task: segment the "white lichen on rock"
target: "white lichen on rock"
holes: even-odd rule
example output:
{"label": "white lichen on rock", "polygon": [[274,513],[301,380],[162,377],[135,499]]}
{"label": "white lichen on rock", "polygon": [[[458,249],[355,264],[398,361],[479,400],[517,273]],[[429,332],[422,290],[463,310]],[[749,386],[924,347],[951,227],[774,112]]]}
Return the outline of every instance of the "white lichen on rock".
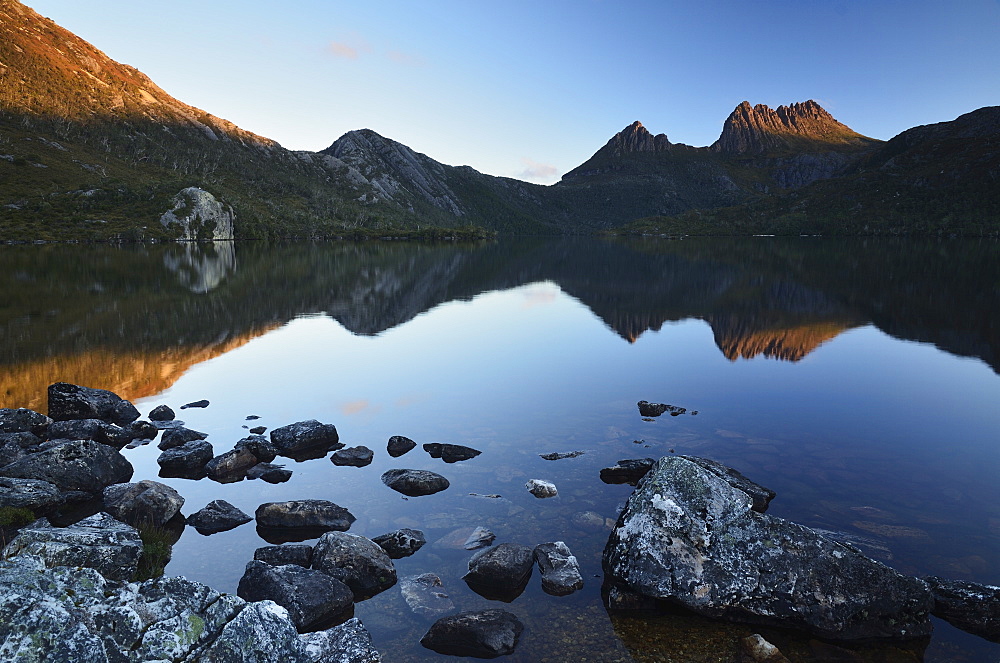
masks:
{"label": "white lichen on rock", "polygon": [[235,213],[231,206],[215,198],[211,193],[197,187],[189,187],[180,191],[173,199],[173,207],[161,216],[160,223],[167,228],[179,228],[178,241],[209,240],[213,241],[232,240],[234,236]]}

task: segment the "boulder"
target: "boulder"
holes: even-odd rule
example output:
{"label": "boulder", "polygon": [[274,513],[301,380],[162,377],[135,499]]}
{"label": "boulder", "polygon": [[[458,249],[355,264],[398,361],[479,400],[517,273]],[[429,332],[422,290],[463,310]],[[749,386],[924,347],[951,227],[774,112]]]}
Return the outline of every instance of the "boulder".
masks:
{"label": "boulder", "polygon": [[426,539],[422,531],[405,528],[373,538],[374,542],[382,548],[391,559],[399,559],[413,555],[426,543]]}
{"label": "boulder", "polygon": [[681,457],[662,457],[629,499],[605,548],[603,561],[606,582],[613,588],[679,604],[704,616],[804,630],[831,640],[897,639],[925,637],[932,630],[928,617],[932,601],[927,583],[903,575],[803,526],[751,510],[753,499],[698,464]]}
{"label": "boulder", "polygon": [[75,440],[62,442],[14,462],[0,469],[0,476],[46,480],[64,491],[77,491],[93,495],[101,492],[105,486],[126,482],[132,477],[133,469],[130,463],[116,450],[106,445],[89,440]]}
{"label": "boulder", "polygon": [[448,463],[453,463],[470,459],[480,455],[481,451],[466,446],[443,443],[428,443],[423,445],[424,450],[433,458],[439,458]]}
{"label": "boulder", "polygon": [[162,434],[161,439],[157,446],[162,451],[183,445],[189,442],[207,439],[207,434],[181,426],[173,428],[165,429]]}
{"label": "boulder", "polygon": [[257,548],[254,553],[254,559],[275,566],[293,564],[307,568],[311,568],[313,545],[273,545]]}
{"label": "boulder", "polygon": [[413,440],[403,436],[393,436],[389,438],[387,445],[387,451],[391,457],[398,457],[415,448],[416,444]]}
{"label": "boulder", "polygon": [[206,476],[206,464],[214,458],[214,450],[210,443],[201,439],[197,439],[178,446],[168,448],[157,458],[157,462],[160,467],[160,477],[167,477],[197,479]]}
{"label": "boulder", "polygon": [[282,483],[288,481],[294,473],[290,470],[286,469],[281,465],[277,465],[269,463],[260,463],[247,470],[246,477],[252,480],[259,479],[272,484]]}
{"label": "boulder", "polygon": [[754,634],[741,639],[739,644],[740,652],[739,650],[741,663],[790,663],[788,658],[784,656],[777,647],[758,634]]}
{"label": "boulder", "polygon": [[65,499],[58,487],[51,483],[43,480],[0,477],[0,508],[26,508],[36,512],[46,510],[63,504]]}
{"label": "boulder", "polygon": [[489,546],[495,541],[496,535],[491,531],[481,526],[477,526],[466,538],[462,545],[465,550],[475,550]]}
{"label": "boulder", "polygon": [[149,413],[148,418],[152,421],[170,421],[175,419],[175,413],[169,406],[161,404],[162,405],[157,406]]}
{"label": "boulder", "polygon": [[392,561],[381,547],[365,537],[358,535],[333,531],[322,535],[314,548],[312,563],[313,568],[328,574],[350,586],[356,601],[367,599],[383,591],[396,583],[396,572]]}
{"label": "boulder", "polygon": [[30,449],[37,448],[41,442],[40,438],[29,432],[18,432],[14,433],[0,433],[0,467],[8,465],[27,456]]}
{"label": "boulder", "polygon": [[314,529],[324,531],[346,531],[356,519],[347,509],[325,500],[295,500],[291,501],[266,503],[259,506],[254,513],[258,527],[274,529]]}
{"label": "boulder", "polygon": [[153,440],[159,433],[159,428],[150,422],[141,420],[137,420],[132,422],[124,427],[124,430],[131,440]]}
{"label": "boulder", "polygon": [[238,586],[237,595],[248,601],[273,601],[287,610],[290,618],[300,632],[315,630],[317,626],[329,623],[353,607],[353,593],[344,583],[320,571],[308,569],[294,564],[275,566],[255,560],[248,563]]}
{"label": "boulder", "polygon": [[765,512],[771,500],[776,496],[775,492],[752,481],[736,470],[716,461],[698,457],[683,455],[681,457],[691,461],[719,477],[731,485],[751,497],[753,510],[761,513]]}
{"label": "boulder", "polygon": [[604,468],[600,471],[600,478],[604,483],[613,484],[623,484],[636,485],[649,471],[656,462],[654,458],[644,458],[640,459],[627,459],[619,460],[615,466]]}
{"label": "boulder", "polygon": [[551,482],[539,479],[532,479],[525,483],[525,488],[533,495],[537,498],[547,498],[556,496],[558,492],[556,486]]}
{"label": "boulder", "polygon": [[469,561],[469,571],[463,578],[472,590],[490,600],[512,601],[523,592],[531,575],[534,566],[533,551],[530,547],[518,544],[505,543],[477,552]]}
{"label": "boulder", "polygon": [[323,424],[316,420],[308,420],[273,429],[270,434],[270,439],[278,455],[295,458],[301,454],[308,454],[315,451],[325,452],[342,448],[344,445],[339,442],[339,435],[335,426],[331,424]]}
{"label": "boulder", "polygon": [[242,480],[246,477],[246,471],[261,462],[246,448],[235,448],[211,459],[205,466],[206,475],[211,479],[223,483],[229,483]]}
{"label": "boulder", "polygon": [[262,435],[253,434],[238,441],[234,448],[238,450],[245,450],[249,452],[257,459],[258,463],[269,463],[274,460],[277,455],[277,450],[271,442],[267,438]]}
{"label": "boulder", "polygon": [[201,535],[208,535],[230,530],[251,521],[252,517],[225,500],[214,500],[187,518],[187,525],[194,527]]}
{"label": "boulder", "polygon": [[533,552],[534,560],[538,565],[542,578],[542,588],[546,593],[557,596],[564,596],[582,588],[584,584],[578,561],[564,542],[558,541],[550,543],[543,543],[536,546]]}
{"label": "boulder", "polygon": [[29,432],[39,436],[44,435],[48,425],[53,421],[50,417],[26,408],[0,408],[0,433],[10,433]]}
{"label": "boulder", "polygon": [[234,239],[234,225],[236,214],[230,205],[218,199],[210,192],[198,187],[191,186],[181,190],[173,197],[171,209],[163,213],[160,218],[161,225],[175,234],[177,241],[226,241]]}
{"label": "boulder", "polygon": [[552,461],[579,457],[587,452],[576,450],[578,451],[564,452],[554,452],[539,454],[542,459]]}
{"label": "boulder", "polygon": [[256,426],[249,429],[249,433],[256,435],[261,435],[268,430],[266,426]]}
{"label": "boulder", "polygon": [[340,625],[326,630],[305,634],[300,637],[304,643],[306,651],[309,656],[308,663],[380,663],[382,659],[378,651],[374,649],[371,636],[358,618],[352,618]]}
{"label": "boulder", "polygon": [[949,580],[936,577],[925,578],[930,585],[934,601],[933,614],[958,628],[995,642],[1000,642],[1000,587],[968,582]]}
{"label": "boulder", "polygon": [[374,455],[372,450],[364,446],[358,446],[341,449],[334,452],[331,456],[331,460],[335,466],[348,466],[363,467],[371,464]]}
{"label": "boulder", "polygon": [[382,474],[381,481],[394,490],[408,496],[418,496],[427,495],[439,492],[449,487],[450,483],[445,477],[431,471],[411,469],[391,469]]}
{"label": "boulder", "polygon": [[639,401],[637,404],[641,417],[658,417],[665,413],[669,413],[672,416],[677,416],[686,413],[687,409],[682,407],[659,403],[650,403],[646,401]]}
{"label": "boulder", "polygon": [[210,401],[204,399],[186,403],[180,407],[181,410],[193,408],[200,409],[206,408],[210,405]]}
{"label": "boulder", "polygon": [[134,437],[128,429],[100,420],[102,419],[78,419],[62,421],[56,421],[49,425],[47,432],[49,439],[92,440],[120,449],[132,441]]}
{"label": "boulder", "polygon": [[103,492],[103,500],[104,510],[113,517],[134,527],[147,526],[161,526],[177,514],[184,503],[184,498],[174,489],[164,484],[149,480],[143,480],[136,483],[123,483],[107,486]]}
{"label": "boulder", "polygon": [[479,658],[493,658],[514,653],[524,625],[511,613],[497,608],[475,612],[465,612],[452,616],[442,618],[434,623],[420,641],[423,646],[441,654],[457,656],[469,656]]}
{"label": "boulder", "polygon": [[48,407],[49,417],[55,421],[61,421],[75,419],[100,419],[106,422],[124,426],[139,418],[140,414],[132,404],[110,391],[79,386],[60,382],[48,386]]}
{"label": "boulder", "polygon": [[98,513],[65,528],[51,526],[45,518],[21,529],[18,534],[3,551],[4,559],[24,554],[38,556],[47,568],[64,566],[91,568],[108,580],[129,581],[135,575],[142,551],[142,544],[138,532],[132,527],[115,519],[106,513]]}
{"label": "boulder", "polygon": [[426,573],[407,577],[400,581],[400,592],[411,611],[419,616],[433,619],[455,611],[455,606],[444,589],[441,579],[433,573]]}

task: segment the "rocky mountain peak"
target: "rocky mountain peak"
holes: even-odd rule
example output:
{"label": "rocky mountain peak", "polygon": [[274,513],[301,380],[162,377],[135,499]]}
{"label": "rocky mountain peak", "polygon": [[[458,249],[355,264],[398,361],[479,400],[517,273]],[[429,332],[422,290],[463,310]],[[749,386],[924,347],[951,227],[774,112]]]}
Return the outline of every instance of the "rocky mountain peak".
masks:
{"label": "rocky mountain peak", "polygon": [[817,101],[809,100],[774,109],[762,104],[752,105],[747,101],[741,102],[725,121],[721,136],[711,147],[713,151],[731,154],[758,154],[776,150],[814,146],[827,149],[837,146],[862,146],[873,141],[835,120]]}
{"label": "rocky mountain peak", "polygon": [[632,152],[656,152],[668,150],[671,144],[665,134],[652,135],[639,121],[635,121],[614,136],[608,143],[605,149],[609,149],[617,156]]}

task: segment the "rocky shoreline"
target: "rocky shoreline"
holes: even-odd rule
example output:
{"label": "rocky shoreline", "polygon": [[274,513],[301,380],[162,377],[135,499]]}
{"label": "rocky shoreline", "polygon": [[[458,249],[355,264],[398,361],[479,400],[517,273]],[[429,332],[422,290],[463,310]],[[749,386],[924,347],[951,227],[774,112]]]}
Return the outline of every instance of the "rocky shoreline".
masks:
{"label": "rocky shoreline", "polygon": [[[276,483],[289,480],[292,472],[272,463],[279,456],[297,459],[330,457],[334,464],[364,466],[375,452],[364,447],[343,448],[335,426],[311,420],[273,429],[267,437],[261,427],[219,455],[202,433],[185,428],[166,405],[155,408],[143,422],[134,406],[111,392],[57,382],[49,388],[49,416],[29,410],[0,410],[0,510],[18,517],[4,519],[0,572],[0,657],[6,660],[183,661],[281,661],[365,663],[382,659],[365,627],[353,615],[354,605],[397,585],[413,613],[436,620],[419,642],[438,653],[489,658],[514,653],[524,627],[515,614],[501,608],[459,613],[434,572],[398,579],[393,561],[417,553],[427,540],[418,529],[402,529],[371,539],[347,532],[356,518],[346,509],[321,499],[262,503],[251,516],[221,499],[184,518],[184,498],[170,487],[147,478],[130,484],[134,470],[119,450],[159,438],[161,475],[229,482],[253,477]],[[668,603],[714,619],[802,631],[831,642],[911,641],[929,636],[931,614],[990,641],[1000,641],[1000,588],[944,579],[907,577],[820,532],[764,513],[776,494],[716,461],[689,456],[669,456],[658,459],[627,459],[601,471],[602,481],[636,485],[611,533],[603,557],[605,606],[613,613],[655,609]],[[485,599],[510,602],[523,592],[538,565],[543,592],[562,597],[584,587],[579,563],[564,541],[543,542],[533,547],[504,542],[480,527],[462,545],[473,553],[463,580]],[[269,545],[255,550],[234,597],[182,578],[158,578],[169,555],[169,534],[188,525],[207,535],[251,522]],[[448,489],[446,477],[426,470],[395,469],[382,474],[384,484],[411,498]],[[450,464],[474,458],[482,452],[458,445],[424,444],[425,452]],[[746,643],[747,660],[782,660],[777,649],[758,635]],[[155,549],[143,535],[152,530],[169,533],[157,569],[147,572]],[[417,446],[410,439],[396,435],[387,442],[387,454],[398,458]],[[557,494],[555,484],[533,478],[524,488],[540,499]],[[651,417],[681,409],[642,402],[639,410]],[[319,537],[314,546],[296,542]]]}

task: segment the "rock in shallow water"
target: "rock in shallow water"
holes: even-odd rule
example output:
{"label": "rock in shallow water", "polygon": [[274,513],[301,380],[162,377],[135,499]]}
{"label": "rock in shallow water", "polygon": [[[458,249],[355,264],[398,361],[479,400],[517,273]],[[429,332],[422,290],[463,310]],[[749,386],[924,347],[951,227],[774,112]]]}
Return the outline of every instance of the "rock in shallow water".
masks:
{"label": "rock in shallow water", "polygon": [[248,563],[237,590],[237,595],[248,601],[270,600],[285,608],[299,632],[315,630],[315,626],[330,622],[353,607],[353,593],[344,583],[323,572],[304,568],[294,564],[274,566],[256,560]]}
{"label": "rock in shallow water", "polygon": [[358,446],[341,449],[336,451],[331,455],[331,460],[335,466],[348,466],[363,467],[371,464],[374,454],[372,450],[364,446]]}
{"label": "rock in shallow water", "polygon": [[391,559],[399,559],[413,555],[426,543],[426,539],[422,531],[407,528],[403,528],[371,539],[384,550]]}
{"label": "rock in shallow water", "polygon": [[500,609],[492,609],[476,612],[466,612],[440,619],[434,623],[420,641],[424,647],[445,655],[468,656],[479,658],[494,658],[513,653],[524,627],[514,614]]}
{"label": "rock in shallow water", "polygon": [[765,512],[770,502],[777,494],[773,491],[752,481],[736,470],[714,460],[698,457],[683,455],[679,456],[691,461],[719,477],[728,483],[751,497],[753,510],[761,513]]}
{"label": "rock in shallow water", "polygon": [[936,577],[931,577],[926,579],[931,586],[934,599],[933,614],[959,628],[994,642],[1000,642],[1000,587],[968,582],[949,580]]}
{"label": "rock in shallow water", "polygon": [[654,458],[645,458],[641,459],[625,459],[619,460],[615,466],[601,469],[600,474],[600,478],[604,483],[613,484],[625,484],[636,485],[649,471],[656,462]]}
{"label": "rock in shallow water", "polygon": [[214,500],[187,518],[187,524],[193,527],[203,536],[230,530],[251,521],[252,517],[225,500]]}
{"label": "rock in shallow water", "polygon": [[542,588],[546,593],[557,596],[564,596],[582,588],[584,584],[578,561],[564,542],[558,541],[550,543],[543,543],[536,546],[533,552],[534,558],[538,565],[542,578]]}
{"label": "rock in shallow water", "polygon": [[492,548],[478,552],[469,560],[469,571],[463,578],[472,590],[488,599],[510,602],[522,593],[528,582],[534,566],[533,550],[525,545],[505,543]]}
{"label": "rock in shallow water", "polygon": [[166,478],[178,478],[199,479],[206,475],[206,464],[214,458],[214,449],[210,443],[202,439],[198,439],[176,446],[167,448],[156,460],[160,468],[160,476]]}
{"label": "rock in shallow water", "polygon": [[43,480],[0,477],[0,507],[27,508],[37,512],[60,505],[65,501],[59,489],[53,484]]}
{"label": "rock in shallow water", "polygon": [[50,417],[26,408],[1,408],[0,413],[0,432],[5,433],[30,432],[37,435],[42,435],[53,421]]}
{"label": "rock in shallow water", "polygon": [[310,569],[313,551],[312,545],[272,545],[256,549],[254,553],[254,559],[275,566],[294,564]]}
{"label": "rock in shallow water", "polygon": [[132,404],[110,391],[79,386],[66,383],[54,383],[48,387],[48,413],[52,420],[59,421],[78,419],[99,419],[122,426],[126,425],[139,418],[140,414]]}
{"label": "rock in shallow water", "polygon": [[63,491],[80,491],[94,495],[101,492],[105,486],[129,481],[134,473],[131,464],[116,450],[106,445],[89,440],[76,440],[56,443],[40,452],[31,454],[0,469],[0,476],[15,478],[40,479],[54,484]]}
{"label": "rock in shallow water", "polygon": [[423,445],[424,450],[433,458],[439,458],[448,463],[453,463],[470,459],[480,455],[481,451],[466,446],[443,443],[427,443]]}
{"label": "rock in shallow water", "polygon": [[387,445],[387,452],[394,458],[403,455],[416,447],[416,442],[404,436],[393,436],[389,438]]}
{"label": "rock in shallow water", "polygon": [[270,433],[271,442],[278,455],[286,456],[294,458],[317,451],[324,452],[341,448],[345,446],[339,442],[339,435],[335,426],[331,424],[323,424],[316,420],[305,420],[274,429]]}
{"label": "rock in shallow water", "polygon": [[384,550],[372,541],[363,536],[341,532],[328,532],[321,537],[314,548],[312,567],[342,581],[353,590],[356,602],[375,595],[394,585],[397,579],[394,565]]}
{"label": "rock in shallow water", "polygon": [[400,591],[409,608],[413,613],[423,617],[436,618],[454,611],[456,607],[444,589],[441,579],[432,572],[408,577],[400,581]]}
{"label": "rock in shallow water", "polygon": [[257,525],[262,528],[316,528],[326,530],[347,530],[356,519],[348,510],[332,502],[324,500],[291,500],[293,501],[267,503],[260,505],[255,512]]}
{"label": "rock in shallow water", "polygon": [[439,492],[449,487],[450,483],[445,477],[436,473],[424,470],[408,469],[395,469],[384,472],[380,480],[394,490],[408,496],[422,496]]}
{"label": "rock in shallow water", "polygon": [[905,576],[803,526],[752,511],[752,498],[692,461],[678,457],[661,458],[630,497],[604,552],[606,583],[652,598],[674,601],[702,615],[806,630],[825,638],[847,640],[924,637],[930,633],[931,594],[925,582]]}
{"label": "rock in shallow water", "polygon": [[149,480],[143,480],[136,483],[122,483],[106,487],[103,492],[103,503],[105,511],[117,519],[135,527],[147,525],[161,526],[176,515],[185,502],[184,498],[174,489],[164,484]]}
{"label": "rock in shallow water", "polygon": [[556,486],[552,483],[541,479],[531,479],[525,484],[525,488],[533,495],[537,498],[547,498],[556,496],[558,493]]}

